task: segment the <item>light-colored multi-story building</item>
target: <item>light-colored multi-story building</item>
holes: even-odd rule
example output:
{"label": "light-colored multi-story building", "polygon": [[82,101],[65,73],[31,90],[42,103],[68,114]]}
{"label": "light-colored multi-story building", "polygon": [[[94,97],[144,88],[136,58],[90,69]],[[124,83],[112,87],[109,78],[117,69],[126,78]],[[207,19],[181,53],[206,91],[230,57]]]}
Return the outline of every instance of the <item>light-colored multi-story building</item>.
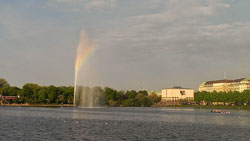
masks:
{"label": "light-colored multi-story building", "polygon": [[185,88],[177,87],[173,87],[175,88],[167,88],[162,90],[162,101],[173,101],[186,100],[190,100],[190,101],[194,100],[194,91],[193,89]]}
{"label": "light-colored multi-story building", "polygon": [[250,78],[242,78],[240,79],[232,80],[228,80],[226,79],[222,80],[208,81],[203,83],[199,86],[198,90],[201,91],[214,92],[212,91],[221,92],[225,92],[234,91],[243,92],[245,90],[250,90]]}

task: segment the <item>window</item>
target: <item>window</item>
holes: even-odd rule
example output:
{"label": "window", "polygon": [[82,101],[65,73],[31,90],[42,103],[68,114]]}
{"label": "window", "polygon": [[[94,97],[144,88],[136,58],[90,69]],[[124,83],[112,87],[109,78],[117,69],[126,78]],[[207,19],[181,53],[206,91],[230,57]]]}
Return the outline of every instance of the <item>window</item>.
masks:
{"label": "window", "polygon": [[181,96],[182,95],[185,95],[185,91],[180,91]]}

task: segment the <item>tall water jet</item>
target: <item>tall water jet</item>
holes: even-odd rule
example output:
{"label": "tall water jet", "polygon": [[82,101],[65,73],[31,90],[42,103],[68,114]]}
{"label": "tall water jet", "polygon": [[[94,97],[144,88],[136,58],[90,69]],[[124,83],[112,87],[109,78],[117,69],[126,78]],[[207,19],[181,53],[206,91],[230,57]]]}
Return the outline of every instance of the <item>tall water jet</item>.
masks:
{"label": "tall water jet", "polygon": [[88,59],[90,55],[93,51],[94,49],[94,45],[92,41],[86,36],[85,32],[82,32],[80,37],[80,41],[77,48],[76,52],[75,69],[75,77],[74,96],[74,105],[80,107],[95,107],[100,106],[100,100],[99,93],[95,91],[95,88],[84,87],[80,82],[81,79],[83,79],[81,75],[81,71],[79,70],[86,69],[84,64],[85,64]]}

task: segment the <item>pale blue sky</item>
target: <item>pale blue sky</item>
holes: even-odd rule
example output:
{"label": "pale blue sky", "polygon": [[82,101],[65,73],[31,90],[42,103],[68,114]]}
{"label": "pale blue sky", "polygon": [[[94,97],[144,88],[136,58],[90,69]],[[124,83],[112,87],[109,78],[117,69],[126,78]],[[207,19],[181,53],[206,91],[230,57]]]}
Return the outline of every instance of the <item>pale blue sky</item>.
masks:
{"label": "pale blue sky", "polygon": [[95,50],[86,64],[89,67],[84,70],[85,76],[85,85],[95,86],[93,85],[107,86],[119,89],[134,89],[145,88],[151,90],[159,90],[166,87],[179,86],[195,88],[202,82],[207,80],[222,79],[225,71],[228,78],[250,77],[250,13],[250,0],[245,0],[0,0],[0,77],[4,78],[12,85],[21,86],[28,82],[37,83],[43,85],[74,85],[74,67],[75,51],[78,44],[81,31],[85,30],[90,38],[94,41]]}

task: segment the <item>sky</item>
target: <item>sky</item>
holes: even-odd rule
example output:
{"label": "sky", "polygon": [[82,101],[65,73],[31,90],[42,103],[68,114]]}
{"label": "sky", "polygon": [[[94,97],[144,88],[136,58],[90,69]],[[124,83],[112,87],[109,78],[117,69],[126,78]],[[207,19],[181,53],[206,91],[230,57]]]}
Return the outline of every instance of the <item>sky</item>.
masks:
{"label": "sky", "polygon": [[74,69],[77,47],[83,31],[94,44],[94,49],[81,69],[84,86],[106,86],[121,90],[142,89],[159,91],[163,88],[179,86],[197,89],[200,84],[205,81],[223,79],[225,71],[227,79],[233,79],[245,77],[250,77],[250,7],[250,0],[10,0],[0,0],[0,77],[5,79],[13,86],[21,87],[26,83],[36,83],[42,85],[48,85],[65,86],[74,85]]}

